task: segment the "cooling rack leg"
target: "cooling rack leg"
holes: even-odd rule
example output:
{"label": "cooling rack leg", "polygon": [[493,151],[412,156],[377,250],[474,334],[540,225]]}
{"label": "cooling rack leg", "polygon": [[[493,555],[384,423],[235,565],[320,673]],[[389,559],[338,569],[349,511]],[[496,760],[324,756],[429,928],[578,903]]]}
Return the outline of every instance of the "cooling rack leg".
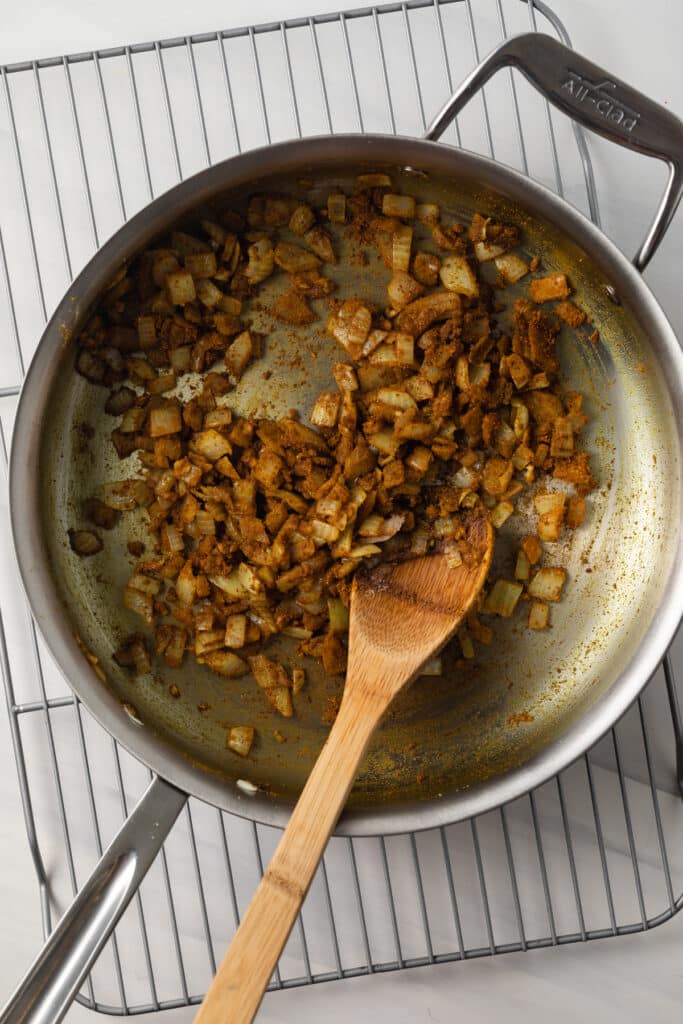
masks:
{"label": "cooling rack leg", "polygon": [[673,670],[669,653],[667,653],[663,661],[663,667],[670,705],[675,736],[676,752],[676,775],[679,794],[683,799],[683,726]]}
{"label": "cooling rack leg", "polygon": [[57,1024],[61,1020],[155,857],[187,799],[185,794],[156,777],[132,813],[100,860],[94,872],[60,922],[0,1016],[0,1024]]}
{"label": "cooling rack leg", "polygon": [[38,842],[22,741],[17,718],[14,712],[15,700],[7,648],[3,617],[0,612],[0,669],[3,679],[14,754],[16,760],[21,801],[30,851],[39,887],[43,933],[46,937],[51,928],[51,916],[48,880]]}

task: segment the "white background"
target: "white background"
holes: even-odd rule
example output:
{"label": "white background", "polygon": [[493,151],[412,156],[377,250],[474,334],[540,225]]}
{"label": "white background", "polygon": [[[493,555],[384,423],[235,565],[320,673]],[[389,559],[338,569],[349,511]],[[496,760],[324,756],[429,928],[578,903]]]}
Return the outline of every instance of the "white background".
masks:
{"label": "white background", "polygon": [[[395,1024],[464,1020],[520,1022],[594,1020],[628,1022],[647,1018],[651,1024],[678,1019],[683,998],[683,913],[673,923],[642,936],[480,960],[267,995],[258,1020],[265,1023],[391,1020]],[[0,59],[1,63],[185,34],[336,9],[340,4],[316,0],[255,0],[227,3],[216,0],[194,0],[192,4],[171,0],[120,0],[107,6],[87,0],[36,0],[31,4],[4,5]],[[566,24],[576,48],[683,117],[683,78],[673,46],[683,31],[683,8],[666,0],[553,0],[552,6]],[[0,712],[0,1003],[37,950],[40,932],[38,899],[24,831],[4,707]],[[608,146],[591,142],[605,228],[627,252],[635,248],[646,214],[662,181],[662,170],[626,158]],[[683,310],[679,301],[683,247],[683,218],[681,214],[647,277],[679,333],[683,336]],[[171,1011],[160,1015],[165,1024],[191,1020],[192,1011]],[[72,1023],[86,1019],[87,1011],[75,1006],[66,1019]]]}

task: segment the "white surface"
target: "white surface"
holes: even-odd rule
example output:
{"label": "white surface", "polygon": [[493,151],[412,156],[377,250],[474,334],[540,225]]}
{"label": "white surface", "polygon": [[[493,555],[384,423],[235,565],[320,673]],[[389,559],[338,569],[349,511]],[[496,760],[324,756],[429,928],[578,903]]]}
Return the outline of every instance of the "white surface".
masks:
{"label": "white surface", "polygon": [[[647,935],[431,968],[267,995],[259,1018],[262,1022],[368,1020],[375,1018],[404,1022],[465,1020],[506,1021],[574,1020],[637,1021],[646,1014],[652,1023],[676,1018],[683,995],[683,916]],[[104,15],[100,6],[80,0],[61,0],[57,9],[43,0],[32,5],[30,20],[20,4],[3,12],[3,37],[0,52],[2,62],[206,30],[337,8],[338,2],[296,0],[224,4],[207,0],[188,5],[167,0],[143,4],[121,0]],[[662,0],[648,2],[602,0],[598,10],[591,0],[555,0],[553,6],[565,23],[577,48],[683,116],[683,83],[676,60],[662,55],[683,28],[683,11]],[[0,975],[0,1001],[29,961],[39,943],[39,909],[33,872],[28,853],[4,708],[0,713]],[[635,248],[662,180],[661,169],[600,144],[592,144],[605,228],[628,252]],[[647,276],[679,332],[683,335],[683,313],[679,301],[683,224],[680,217]],[[190,1021],[191,1011],[164,1012],[160,1022]],[[66,1018],[72,1023],[85,1020],[87,1012],[76,1006]]]}

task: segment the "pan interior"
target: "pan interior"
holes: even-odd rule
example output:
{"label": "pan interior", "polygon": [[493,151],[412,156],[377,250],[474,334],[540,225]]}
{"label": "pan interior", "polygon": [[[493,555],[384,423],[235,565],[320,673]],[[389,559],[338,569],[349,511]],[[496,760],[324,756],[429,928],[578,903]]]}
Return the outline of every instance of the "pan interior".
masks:
{"label": "pan interior", "polygon": [[[563,564],[570,574],[562,602],[552,609],[552,628],[540,634],[527,630],[524,613],[492,623],[496,640],[490,648],[478,646],[475,660],[462,664],[457,650],[449,649],[443,677],[423,677],[396,702],[373,743],[350,799],[357,807],[445,796],[521,765],[553,741],[611,687],[633,655],[657,607],[675,553],[680,515],[679,450],[668,389],[649,341],[628,308],[628,295],[618,307],[608,299],[603,272],[551,225],[531,216],[513,203],[464,179],[419,176],[390,168],[396,186],[426,201],[439,202],[445,217],[465,220],[477,209],[521,225],[528,256],[540,255],[546,271],[567,270],[575,291],[574,300],[591,315],[592,325],[582,337],[566,329],[559,343],[565,387],[582,391],[590,421],[582,442],[591,452],[599,487],[590,498],[586,523],[563,543],[548,546],[547,564]],[[131,538],[144,539],[144,522],[126,515],[106,538],[102,554],[80,559],[68,547],[67,528],[82,526],[81,501],[100,492],[104,482],[135,474],[134,458],[120,463],[108,439],[115,422],[102,411],[106,392],[89,385],[73,371],[73,348],[66,346],[44,427],[41,452],[44,528],[53,574],[75,632],[100,661],[109,689],[154,733],[198,767],[225,779],[227,787],[240,778],[289,801],[300,791],[328,731],[331,714],[343,680],[326,678],[314,662],[307,662],[307,683],[296,702],[296,717],[286,721],[270,710],[251,677],[227,682],[187,657],[180,671],[155,664],[152,675],[135,679],[115,665],[111,654],[125,636],[140,629],[140,621],[121,606],[121,595],[133,561],[125,546]],[[265,358],[253,364],[227,400],[240,414],[276,416],[295,406],[306,420],[316,394],[331,385],[330,368],[340,351],[324,331],[324,315],[309,328],[284,328],[268,317],[267,299],[284,288],[284,280],[274,277],[248,315],[268,333]],[[303,195],[301,177],[315,181],[314,196],[322,202],[333,188],[351,189],[358,168],[307,167],[290,180],[261,180],[240,192],[216,197],[216,205],[240,206],[246,193],[269,188]],[[388,273],[375,262],[363,267],[342,257],[333,272],[342,295],[383,296]],[[524,504],[498,535],[493,574],[512,577],[516,540],[534,528]],[[251,756],[244,762],[225,748],[227,727],[251,723],[259,734]],[[295,649],[282,643],[278,653],[292,664]],[[597,343],[587,340],[593,328],[600,332]],[[173,683],[181,696],[168,694]]]}

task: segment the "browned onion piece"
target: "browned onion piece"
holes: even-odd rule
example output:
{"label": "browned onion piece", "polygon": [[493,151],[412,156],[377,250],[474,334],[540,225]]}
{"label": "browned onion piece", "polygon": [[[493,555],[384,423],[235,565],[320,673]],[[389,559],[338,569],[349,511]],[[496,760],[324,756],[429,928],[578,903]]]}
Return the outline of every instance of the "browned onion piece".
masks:
{"label": "browned onion piece", "polygon": [[98,534],[93,531],[80,529],[68,529],[69,542],[73,551],[80,556],[86,557],[96,554],[101,551],[103,547],[103,543]]}

